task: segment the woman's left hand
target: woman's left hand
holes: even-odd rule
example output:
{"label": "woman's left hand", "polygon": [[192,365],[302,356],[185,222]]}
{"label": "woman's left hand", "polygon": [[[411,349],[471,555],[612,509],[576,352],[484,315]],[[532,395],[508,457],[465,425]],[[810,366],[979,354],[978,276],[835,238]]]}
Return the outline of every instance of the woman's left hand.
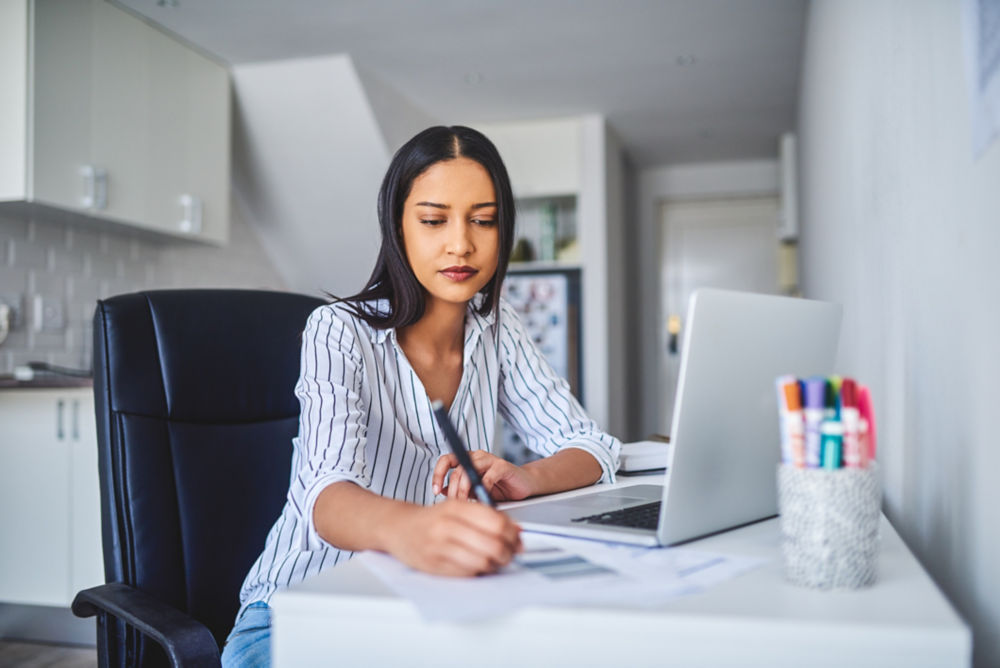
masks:
{"label": "woman's left hand", "polygon": [[[528,471],[490,453],[482,450],[474,450],[469,453],[474,466],[492,499],[496,501],[509,501],[520,500],[538,493],[535,479]],[[471,483],[454,454],[441,455],[435,466],[432,481],[434,494],[445,494],[447,498],[468,499],[471,495]],[[451,471],[447,486],[443,483],[449,471]]]}

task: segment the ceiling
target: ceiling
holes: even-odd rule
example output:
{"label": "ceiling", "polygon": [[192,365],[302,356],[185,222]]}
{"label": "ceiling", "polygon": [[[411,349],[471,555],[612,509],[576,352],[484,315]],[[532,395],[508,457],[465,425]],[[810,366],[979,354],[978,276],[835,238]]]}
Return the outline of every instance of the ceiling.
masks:
{"label": "ceiling", "polygon": [[444,123],[533,119],[591,113],[603,113],[620,138],[633,164],[640,166],[776,157],[778,135],[794,128],[807,0],[114,0],[229,65],[348,52],[357,67],[395,89],[430,116]]}

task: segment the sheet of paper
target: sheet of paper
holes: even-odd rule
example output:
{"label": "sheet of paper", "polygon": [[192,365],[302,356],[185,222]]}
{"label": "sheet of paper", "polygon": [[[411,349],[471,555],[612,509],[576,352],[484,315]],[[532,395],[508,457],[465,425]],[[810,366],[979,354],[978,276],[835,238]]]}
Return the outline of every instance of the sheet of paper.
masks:
{"label": "sheet of paper", "polygon": [[677,596],[701,591],[761,565],[766,560],[705,552],[688,548],[641,548],[562,538],[524,532],[525,551],[517,561],[497,574],[472,578],[455,578],[430,575],[413,570],[387,555],[369,552],[357,556],[395,593],[412,601],[427,620],[470,621],[502,614],[527,605],[612,605],[626,607],[646,607],[659,605]]}

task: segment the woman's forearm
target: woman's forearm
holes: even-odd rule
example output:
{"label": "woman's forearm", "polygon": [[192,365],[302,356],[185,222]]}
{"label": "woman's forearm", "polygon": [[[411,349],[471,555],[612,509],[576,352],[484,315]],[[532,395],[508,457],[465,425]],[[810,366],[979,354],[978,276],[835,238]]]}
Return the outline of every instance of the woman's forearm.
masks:
{"label": "woman's forearm", "polygon": [[382,497],[352,483],[344,481],[331,484],[320,493],[314,509],[314,522],[321,537],[334,546],[351,551],[376,550],[390,554],[413,568],[441,575],[467,576],[493,572],[509,563],[515,553],[521,549],[520,528],[508,517],[489,506],[451,499],[431,506],[421,506]]}
{"label": "woman's forearm", "polygon": [[555,493],[589,485],[598,481],[602,475],[602,468],[595,457],[583,449],[568,447],[548,457],[525,464],[521,467],[529,473],[535,482],[535,495]]}
{"label": "woman's forearm", "polygon": [[327,542],[341,549],[353,551],[374,550],[389,552],[389,539],[398,532],[398,523],[418,508],[414,505],[380,496],[351,482],[341,481],[327,486],[318,497],[313,510],[314,524],[319,535]]}

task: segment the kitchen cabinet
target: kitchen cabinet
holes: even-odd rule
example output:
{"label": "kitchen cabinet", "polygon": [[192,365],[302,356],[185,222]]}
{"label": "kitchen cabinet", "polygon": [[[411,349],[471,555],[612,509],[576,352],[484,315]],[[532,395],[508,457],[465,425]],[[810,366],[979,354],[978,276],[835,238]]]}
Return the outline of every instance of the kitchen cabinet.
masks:
{"label": "kitchen cabinet", "polygon": [[68,607],[78,590],[104,583],[103,571],[95,416],[92,389],[48,389],[0,390],[0,534],[4,543],[0,555],[0,602]]}
{"label": "kitchen cabinet", "polygon": [[[14,91],[11,99],[0,102],[0,163],[0,200],[50,213],[51,209],[76,215],[82,225],[95,218],[168,235],[224,244],[229,235],[229,143],[230,99],[227,69],[104,0],[23,0],[6,3],[0,11],[0,41],[7,39],[0,81]],[[24,49],[9,47],[10,43],[23,43]]]}

